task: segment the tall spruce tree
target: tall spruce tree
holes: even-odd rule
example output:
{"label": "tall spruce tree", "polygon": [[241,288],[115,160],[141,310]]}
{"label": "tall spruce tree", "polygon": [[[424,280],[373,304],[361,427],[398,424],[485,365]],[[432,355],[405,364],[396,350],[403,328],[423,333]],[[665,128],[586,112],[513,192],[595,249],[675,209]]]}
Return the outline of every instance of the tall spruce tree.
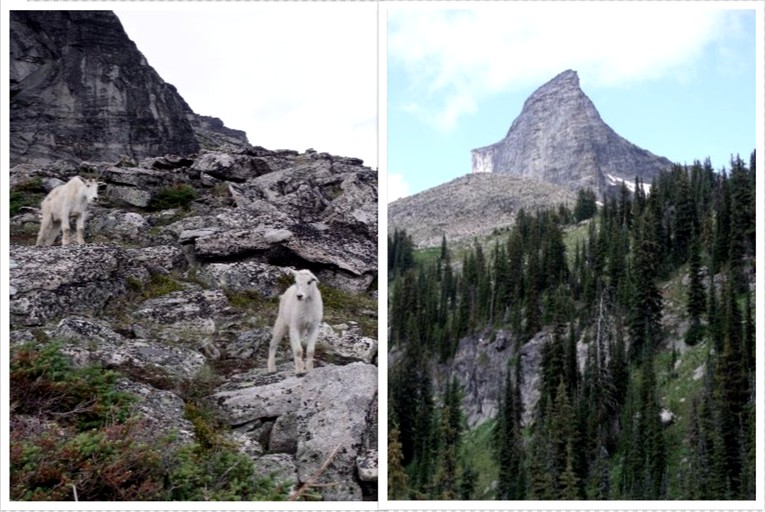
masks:
{"label": "tall spruce tree", "polygon": [[655,240],[655,230],[656,219],[650,207],[640,219],[635,237],[633,262],[631,271],[633,292],[629,324],[629,330],[631,339],[630,352],[632,360],[644,354],[651,354],[653,350],[658,344],[661,338],[662,296],[655,282],[658,264],[659,243]]}
{"label": "tall spruce tree", "polygon": [[706,310],[706,294],[701,273],[701,267],[700,248],[697,235],[696,237],[694,230],[691,243],[689,249],[689,284],[687,294],[686,310],[690,318],[690,326],[685,338],[685,343],[692,346],[697,344],[703,338],[703,328],[700,320],[702,315]]}
{"label": "tall spruce tree", "polygon": [[518,500],[526,498],[526,484],[525,480],[523,438],[521,422],[522,412],[522,405],[520,393],[521,359],[518,355],[513,369],[507,368],[506,377],[496,429],[495,452],[499,468],[499,474],[497,490],[497,498],[504,500]]}

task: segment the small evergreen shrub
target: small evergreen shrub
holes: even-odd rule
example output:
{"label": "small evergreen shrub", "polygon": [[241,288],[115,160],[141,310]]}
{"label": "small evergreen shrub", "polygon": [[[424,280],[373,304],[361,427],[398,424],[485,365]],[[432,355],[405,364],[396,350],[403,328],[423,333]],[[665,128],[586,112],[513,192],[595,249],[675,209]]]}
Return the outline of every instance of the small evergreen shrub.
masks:
{"label": "small evergreen shrub", "polygon": [[14,413],[21,414],[43,414],[47,417],[72,426],[79,431],[84,431],[101,426],[108,421],[113,422],[123,422],[128,418],[134,398],[129,394],[115,390],[114,385],[118,376],[115,372],[92,366],[81,368],[74,368],[60,350],[61,346],[57,343],[51,343],[42,347],[27,346],[11,353],[10,392],[10,401]]}
{"label": "small evergreen shrub", "polygon": [[41,178],[33,178],[27,182],[19,185],[10,190],[9,202],[10,210],[10,216],[14,216],[18,214],[22,207],[39,207],[46,194]]}
{"label": "small evergreen shrub", "polygon": [[[116,373],[99,367],[75,368],[61,351],[60,344],[51,343],[40,346],[27,345],[11,353],[10,495],[13,500],[110,501],[285,500],[289,490],[271,479],[259,480],[254,477],[253,462],[221,434],[224,430],[209,411],[192,402],[187,403],[186,416],[194,424],[196,442],[181,446],[174,444],[173,436],[157,437],[151,426],[129,415],[133,413],[133,396],[115,390]],[[197,378],[190,396],[203,395],[216,377],[208,372]]]}
{"label": "small evergreen shrub", "polygon": [[160,189],[150,202],[149,208],[155,210],[161,210],[175,208],[179,207],[188,210],[192,202],[198,197],[198,193],[192,186],[185,184],[178,184]]}

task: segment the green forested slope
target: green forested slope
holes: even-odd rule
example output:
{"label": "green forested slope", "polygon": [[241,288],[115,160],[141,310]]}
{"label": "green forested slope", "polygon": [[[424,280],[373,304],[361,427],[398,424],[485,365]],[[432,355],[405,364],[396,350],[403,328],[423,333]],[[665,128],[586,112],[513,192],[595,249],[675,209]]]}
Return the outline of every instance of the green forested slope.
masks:
{"label": "green forested slope", "polygon": [[[389,374],[390,433],[398,442],[392,445],[390,499],[755,499],[754,331],[755,153],[748,164],[736,156],[728,169],[715,172],[708,160],[662,173],[649,188],[640,182],[603,201],[592,221],[594,196],[582,191],[573,212],[564,207],[521,213],[511,232],[484,245],[476,242],[456,261],[446,239],[435,256],[416,258],[406,232],[395,232],[389,242],[389,274],[392,280],[389,307],[391,349],[397,356]],[[522,359],[511,357],[497,416],[468,433],[461,408],[463,388],[456,377],[437,394],[432,372],[434,361],[450,362],[464,336],[489,328],[511,332],[515,351],[542,329],[552,333],[543,350],[538,400],[533,406],[532,422],[524,423],[521,395]]]}

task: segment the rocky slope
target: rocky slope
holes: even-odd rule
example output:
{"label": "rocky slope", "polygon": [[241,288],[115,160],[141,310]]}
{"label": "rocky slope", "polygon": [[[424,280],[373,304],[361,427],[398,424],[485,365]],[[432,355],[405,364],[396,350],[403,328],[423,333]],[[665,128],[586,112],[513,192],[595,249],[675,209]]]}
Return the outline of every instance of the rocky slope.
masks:
{"label": "rocky slope", "polygon": [[116,161],[125,156],[136,159],[167,154],[189,154],[222,142],[248,143],[244,132],[226,128],[220,120],[195,114],[173,86],[163,81],[128,37],[115,14],[108,11],[11,11],[10,16],[10,165],[26,162],[42,163],[65,158],[80,160]]}
{"label": "rocky slope", "polygon": [[[94,364],[120,373],[118,388],[136,398],[132,411],[151,445],[161,447],[169,433],[183,446],[204,442],[188,406],[202,408],[216,418],[227,444],[254,460],[253,478],[272,478],[294,489],[307,482],[313,499],[336,500],[377,499],[377,174],[357,159],[313,151],[271,150],[250,146],[243,132],[226,128],[219,119],[194,114],[172,85],[164,83],[125,34],[117,18],[110,12],[70,11],[11,12],[10,329],[11,353],[28,344],[46,346],[55,341],[78,368]],[[277,354],[278,372],[266,374],[268,345],[280,295],[292,281],[286,267],[311,269],[319,278],[326,311],[317,346],[315,371],[297,379],[286,339]],[[76,175],[99,178],[101,199],[90,207],[84,246],[35,247],[41,199],[52,189]],[[13,425],[45,425],[51,417],[30,417],[11,404]]]}
{"label": "rocky slope", "polygon": [[505,173],[561,185],[575,192],[578,188],[591,188],[600,195],[617,190],[623,181],[633,184],[637,175],[648,185],[659,170],[671,168],[671,161],[638,147],[618,135],[601,118],[593,103],[580,88],[576,71],[568,70],[561,73],[535,91],[525,102],[521,113],[513,122],[504,139],[491,145],[472,150],[473,172]]}
{"label": "rocky slope", "polygon": [[[42,339],[65,341],[65,350],[79,364],[97,363],[125,374],[125,387],[147,398],[140,404],[140,417],[156,423],[157,436],[174,429],[191,440],[193,436],[177,386],[212,368],[224,384],[207,399],[210,406],[233,429],[231,437],[264,468],[277,469],[296,484],[305,482],[339,445],[339,452],[320,482],[341,482],[322,489],[324,500],[353,500],[372,497],[376,491],[376,449],[377,351],[376,330],[377,183],[376,174],[357,160],[312,152],[302,153],[251,148],[237,153],[205,152],[197,156],[149,158],[135,167],[98,163],[55,162],[46,166],[18,165],[11,170],[12,189],[34,197],[34,189],[47,190],[75,174],[92,172],[106,183],[100,204],[93,206],[84,246],[32,247],[39,220],[34,205],[24,207],[11,219],[10,312],[12,345]],[[305,378],[295,378],[287,343],[281,343],[279,373],[267,376],[265,366],[271,325],[275,319],[279,294],[290,284],[286,266],[312,269],[321,280],[326,314],[317,348],[318,368]],[[159,206],[168,192],[193,191],[185,206]]]}
{"label": "rocky slope", "polygon": [[485,173],[464,176],[414,195],[400,199],[389,204],[388,214],[389,230],[405,229],[420,248],[439,245],[444,234],[448,240],[458,242],[490,234],[495,229],[512,225],[519,210],[523,208],[528,211],[558,203],[572,203],[576,195],[559,186],[503,174]]}
{"label": "rocky slope", "polygon": [[[85,169],[97,172],[106,183],[103,202],[94,207],[86,229],[87,246],[32,247],[39,217],[31,206],[12,218],[10,304],[13,345],[40,338],[65,341],[66,350],[79,364],[96,363],[125,372],[127,389],[141,388],[147,397],[163,393],[165,399],[142,402],[142,416],[156,422],[158,435],[173,429],[194,436],[183,414],[183,401],[174,391],[177,384],[213,367],[226,383],[209,398],[209,404],[234,430],[234,439],[264,467],[282,468],[295,483],[305,482],[339,444],[342,449],[322,478],[342,483],[322,491],[325,500],[361,499],[374,493],[376,471],[357,469],[376,465],[376,410],[377,390],[376,293],[369,288],[376,275],[376,174],[356,160],[315,153],[277,152],[255,149],[234,153],[206,152],[195,158],[162,157],[145,160],[136,168],[82,162],[77,170],[61,162],[42,167],[22,164],[11,169],[14,188],[28,191],[30,182],[46,189]],[[271,325],[276,316],[277,298],[290,282],[284,267],[311,268],[321,279],[327,312],[318,347],[319,369],[303,379],[295,378],[286,342],[281,345],[279,373],[268,376],[264,370]],[[198,197],[185,208],[155,208],[156,197],[181,185],[195,191]],[[176,383],[154,389],[160,369],[164,382]]]}

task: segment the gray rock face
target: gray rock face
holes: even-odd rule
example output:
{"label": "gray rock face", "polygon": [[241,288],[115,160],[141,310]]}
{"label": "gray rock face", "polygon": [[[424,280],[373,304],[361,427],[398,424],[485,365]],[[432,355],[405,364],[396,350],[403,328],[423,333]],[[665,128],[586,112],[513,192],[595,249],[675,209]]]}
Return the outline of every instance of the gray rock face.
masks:
{"label": "gray rock face", "polygon": [[[507,372],[508,363],[517,353],[516,343],[505,330],[488,331],[461,339],[454,357],[448,365],[438,365],[436,374],[439,378],[439,386],[444,389],[453,376],[457,378],[464,391],[463,408],[469,428],[473,428],[485,421],[496,417],[498,411]],[[533,413],[540,396],[540,371],[542,360],[542,349],[549,339],[549,334],[542,331],[520,347],[521,365],[521,398],[523,405],[522,423],[527,425],[532,419]]]}
{"label": "gray rock face", "polygon": [[62,350],[71,356],[74,362],[82,366],[99,363],[106,367],[117,367],[128,365],[134,368],[160,368],[162,373],[173,378],[190,379],[205,365],[205,358],[198,352],[183,347],[166,345],[152,340],[129,340],[112,330],[103,323],[80,317],[66,317],[50,334],[50,338],[70,342]]}
{"label": "gray rock face", "polygon": [[520,114],[513,122],[504,139],[492,145],[472,150],[473,172],[505,173],[561,185],[575,192],[578,188],[590,188],[600,194],[617,191],[623,180],[632,185],[637,175],[648,184],[660,170],[671,168],[671,162],[636,146],[616,134],[601,118],[592,102],[579,87],[579,79],[576,71],[566,70],[539,88],[527,99]]}
{"label": "gray rock face", "polygon": [[444,234],[450,242],[472,241],[473,237],[489,235],[495,229],[512,225],[519,210],[523,208],[529,211],[542,206],[546,207],[562,203],[574,204],[575,194],[560,186],[506,174],[487,173],[467,175],[408,197],[402,198],[389,204],[389,232],[399,229],[405,229],[419,247],[439,246]]}
{"label": "gray rock face", "polygon": [[[370,413],[376,418],[377,382],[377,368],[373,365],[357,362],[343,366],[328,366],[314,369],[303,377],[295,377],[289,367],[275,375],[275,382],[219,392],[209,397],[208,401],[228,424],[236,426],[267,418],[276,418],[270,437],[269,451],[284,453],[295,453],[299,483],[308,482],[334,451],[333,460],[315,483],[337,483],[321,489],[324,500],[359,500],[363,497],[358,475],[363,475],[367,482],[374,477],[376,442],[369,441]],[[356,467],[359,462],[362,466],[362,472]]]}
{"label": "gray rock face", "polygon": [[198,138],[213,141],[216,133],[225,140],[248,144],[243,133],[227,129],[218,120],[195,115],[173,86],[163,81],[128,37],[117,17],[109,11],[13,11],[10,15],[10,155],[12,165],[21,161],[45,162],[65,158],[117,161],[124,155],[137,159],[169,153],[186,154],[197,152],[201,146]]}
{"label": "gray rock face", "polygon": [[239,291],[256,291],[264,297],[271,298],[279,296],[282,291],[279,281],[287,279],[290,274],[281,268],[272,265],[251,261],[230,263],[211,263],[203,268],[195,277],[212,287],[216,287]]}
{"label": "gray rock face", "polygon": [[117,390],[129,393],[138,399],[135,407],[148,428],[139,430],[147,437],[141,441],[152,442],[159,440],[168,435],[175,435],[178,442],[186,444],[194,441],[194,428],[191,422],[183,417],[184,402],[181,398],[169,391],[157,389],[151,386],[126,379],[120,379],[117,386]]}
{"label": "gray rock face", "polygon": [[366,419],[368,411],[377,397],[377,368],[363,363],[353,363],[336,372],[324,367],[308,374],[297,415],[298,447],[297,454],[298,472],[301,483],[311,477],[338,446],[339,447],[331,464],[316,483],[340,482],[340,484],[327,487],[323,494],[325,500],[335,501],[360,500],[362,495],[361,487],[356,481],[356,459],[360,454],[367,423]]}
{"label": "gray rock face", "polygon": [[11,269],[10,276],[10,307],[11,323],[25,326],[38,325],[65,314],[91,314],[100,312],[109,300],[125,292],[127,270],[130,265],[123,250],[116,247],[88,245],[87,246],[43,247],[13,246],[10,252]]}

